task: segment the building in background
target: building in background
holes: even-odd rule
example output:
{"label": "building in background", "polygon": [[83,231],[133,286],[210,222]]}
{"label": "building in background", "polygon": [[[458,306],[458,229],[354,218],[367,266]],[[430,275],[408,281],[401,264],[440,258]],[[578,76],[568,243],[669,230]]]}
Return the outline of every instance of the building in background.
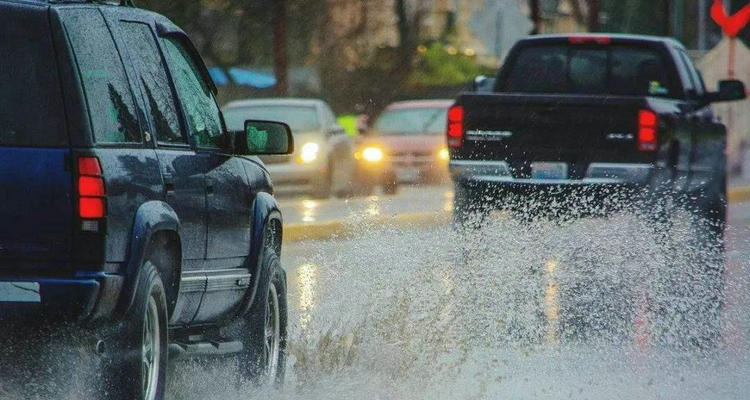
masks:
{"label": "building in background", "polygon": [[483,6],[473,9],[471,21],[468,25],[471,30],[471,35],[478,44],[477,53],[482,63],[491,64],[498,64],[507,54],[516,41],[524,37],[532,30],[533,26],[530,20],[527,0],[485,0]]}

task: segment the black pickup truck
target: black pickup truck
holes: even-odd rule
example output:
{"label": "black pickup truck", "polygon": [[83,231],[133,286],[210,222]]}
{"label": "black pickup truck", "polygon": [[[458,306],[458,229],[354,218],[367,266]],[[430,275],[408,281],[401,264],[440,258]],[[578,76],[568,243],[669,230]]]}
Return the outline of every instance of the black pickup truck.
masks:
{"label": "black pickup truck", "polygon": [[725,127],[714,117],[710,103],[743,99],[747,95],[741,81],[720,81],[717,92],[707,92],[701,77],[681,44],[672,39],[646,36],[597,34],[593,35],[542,35],[521,40],[512,49],[495,79],[478,79],[474,92],[462,93],[448,112],[447,139],[450,151],[450,170],[455,183],[454,220],[459,226],[482,221],[489,210],[504,203],[510,195],[528,203],[535,193],[566,193],[579,191],[599,202],[613,193],[634,193],[642,200],[641,207],[660,209],[667,199],[686,199],[684,204],[723,231],[726,212]]}

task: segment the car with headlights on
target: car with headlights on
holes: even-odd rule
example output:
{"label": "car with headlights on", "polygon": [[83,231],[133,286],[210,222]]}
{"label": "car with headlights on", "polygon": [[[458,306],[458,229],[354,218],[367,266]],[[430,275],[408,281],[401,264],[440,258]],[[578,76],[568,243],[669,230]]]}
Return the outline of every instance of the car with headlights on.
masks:
{"label": "car with headlights on", "polygon": [[448,108],[453,104],[453,100],[415,100],[397,102],[390,105],[380,114],[373,127],[361,142],[355,157],[358,162],[358,173],[360,179],[372,185],[382,184],[386,193],[394,192],[399,183],[438,182],[447,179],[449,154],[445,142],[445,123]]}
{"label": "car with headlights on", "polygon": [[316,198],[328,198],[333,194],[339,197],[345,197],[352,193],[352,177],[354,165],[354,149],[352,139],[337,122],[334,114],[328,104],[322,100],[312,99],[278,98],[274,99],[253,99],[233,101],[225,105],[223,112],[229,131],[242,131],[244,121],[248,119],[278,121],[288,124],[292,129],[296,145],[294,154],[277,156],[261,156],[277,189],[285,190],[302,191]]}

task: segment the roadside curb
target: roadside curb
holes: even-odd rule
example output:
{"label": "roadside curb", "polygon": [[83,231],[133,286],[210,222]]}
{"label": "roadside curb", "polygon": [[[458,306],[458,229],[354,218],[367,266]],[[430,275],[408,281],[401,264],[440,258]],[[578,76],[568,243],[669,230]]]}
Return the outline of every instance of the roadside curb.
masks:
{"label": "roadside curb", "polygon": [[[349,220],[336,220],[311,223],[298,223],[285,225],[283,232],[283,241],[288,243],[306,240],[324,240],[339,236],[345,236],[354,232],[359,225],[353,218]],[[434,212],[412,213],[401,214],[390,216],[382,216],[371,218],[365,218],[364,224],[375,227],[389,226],[401,228],[410,227],[426,227],[449,223],[451,212],[441,210]],[[728,193],[728,203],[737,203],[750,201],[750,186],[729,188]]]}
{"label": "roadside curb", "polygon": [[[327,221],[316,223],[301,223],[285,225],[283,231],[283,242],[297,242],[305,240],[323,240],[332,238],[338,236],[345,236],[355,232],[361,225],[353,219],[349,220],[339,220]],[[410,227],[424,227],[435,226],[447,223],[450,219],[451,212],[441,210],[439,211],[426,213],[408,213],[389,216],[383,216],[371,218],[365,217],[362,223],[373,227],[383,227],[388,226],[401,228]]]}
{"label": "roadside curb", "polygon": [[737,187],[729,188],[727,193],[728,197],[728,203],[738,203],[743,202],[750,201],[750,186],[743,186],[741,187]]}

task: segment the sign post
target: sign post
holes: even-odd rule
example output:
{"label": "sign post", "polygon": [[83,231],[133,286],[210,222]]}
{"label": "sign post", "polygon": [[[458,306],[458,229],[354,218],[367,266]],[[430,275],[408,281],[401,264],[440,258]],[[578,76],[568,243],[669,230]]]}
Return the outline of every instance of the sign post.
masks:
{"label": "sign post", "polygon": [[[724,5],[722,0],[714,0],[710,12],[712,19],[721,27],[724,34],[729,38],[728,47],[728,66],[727,71],[728,79],[735,79],[736,38],[742,29],[747,25],[750,20],[750,3],[747,4],[738,11],[732,15],[729,15],[727,10]],[[732,132],[734,123],[733,118],[733,108],[729,106],[728,113],[729,111],[727,124],[728,131]]]}

